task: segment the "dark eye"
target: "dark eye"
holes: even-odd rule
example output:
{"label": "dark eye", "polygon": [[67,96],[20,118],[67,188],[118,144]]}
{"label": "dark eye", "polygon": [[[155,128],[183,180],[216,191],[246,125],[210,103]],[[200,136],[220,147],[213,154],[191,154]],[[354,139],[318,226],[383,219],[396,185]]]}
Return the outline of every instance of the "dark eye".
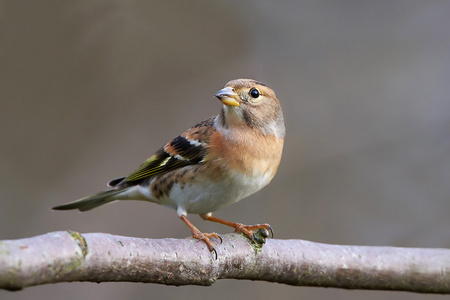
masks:
{"label": "dark eye", "polygon": [[252,98],[258,98],[260,95],[259,91],[255,88],[253,88],[250,90],[250,94]]}

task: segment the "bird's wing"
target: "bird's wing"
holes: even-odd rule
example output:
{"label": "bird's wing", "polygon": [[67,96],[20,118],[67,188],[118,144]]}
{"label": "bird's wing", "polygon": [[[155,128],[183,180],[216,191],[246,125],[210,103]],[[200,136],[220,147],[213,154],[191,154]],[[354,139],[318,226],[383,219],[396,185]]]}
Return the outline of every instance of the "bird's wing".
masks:
{"label": "bird's wing", "polygon": [[145,161],[139,168],[126,177],[115,179],[107,184],[112,187],[118,187],[124,184],[137,184],[144,180],[156,175],[168,172],[185,166],[202,163],[204,162],[208,151],[208,146],[209,138],[215,130],[213,125],[214,121],[214,116],[199,123],[168,143]]}

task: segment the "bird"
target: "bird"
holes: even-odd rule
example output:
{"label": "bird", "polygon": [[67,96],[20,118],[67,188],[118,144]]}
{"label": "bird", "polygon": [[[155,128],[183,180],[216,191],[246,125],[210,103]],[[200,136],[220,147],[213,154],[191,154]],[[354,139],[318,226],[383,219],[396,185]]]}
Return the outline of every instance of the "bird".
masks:
{"label": "bird", "polygon": [[253,240],[255,230],[265,228],[273,234],[272,228],[269,224],[245,225],[220,219],[211,215],[213,212],[251,195],[268,185],[275,175],[281,160],[285,134],[284,118],[279,101],[274,91],[266,85],[253,79],[236,79],[230,81],[214,95],[223,103],[219,114],[201,121],[164,145],[152,155],[130,175],[111,180],[107,184],[110,189],[69,203],[54,207],[53,210],[66,210],[77,209],[83,212],[117,200],[140,200],[156,203],[176,210],[178,216],[191,230],[192,238],[204,241],[217,260],[217,252],[211,239],[223,239],[216,233],[203,233],[188,220],[187,214],[198,214],[202,219],[233,227],[236,232],[242,232]]}

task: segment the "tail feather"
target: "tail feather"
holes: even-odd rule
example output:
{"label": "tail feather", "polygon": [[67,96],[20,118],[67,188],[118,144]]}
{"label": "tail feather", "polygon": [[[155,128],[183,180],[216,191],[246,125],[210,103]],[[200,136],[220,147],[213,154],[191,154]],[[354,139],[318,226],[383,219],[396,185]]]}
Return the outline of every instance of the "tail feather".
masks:
{"label": "tail feather", "polygon": [[124,188],[126,189],[110,190],[106,191],[98,193],[98,194],[79,199],[73,202],[54,207],[51,209],[58,210],[66,210],[77,209],[80,211],[86,211],[108,203],[113,201],[118,200],[118,197],[113,197],[129,189],[128,188]]}

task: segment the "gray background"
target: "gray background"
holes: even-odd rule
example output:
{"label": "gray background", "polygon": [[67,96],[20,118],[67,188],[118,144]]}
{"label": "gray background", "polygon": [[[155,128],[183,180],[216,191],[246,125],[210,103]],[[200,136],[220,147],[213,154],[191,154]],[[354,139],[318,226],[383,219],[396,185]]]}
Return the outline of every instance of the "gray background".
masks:
{"label": "gray background", "polygon": [[[274,228],[277,239],[305,239],[324,243],[418,247],[450,247],[450,112],[450,1],[194,1],[94,0],[50,1],[2,0],[0,4],[0,205],[0,239],[17,239],[69,228],[81,232],[106,232],[119,235],[155,238],[189,236],[189,231],[172,210],[152,204],[138,202],[116,203],[86,213],[49,211],[51,207],[103,190],[108,180],[129,173],[163,144],[203,118],[217,114],[221,104],[212,96],[229,80],[241,77],[262,80],[276,91],[285,113],[287,136],[282,162],[278,174],[266,189],[215,214],[221,218],[248,223],[269,222]],[[357,291],[289,286],[260,282],[222,280],[209,287],[172,287],[149,284],[115,283],[75,283],[41,286],[14,293],[0,291],[0,299],[171,299],[209,297],[217,300],[238,298],[255,299],[435,299],[444,297],[395,292]],[[203,221],[196,215],[191,220],[202,230],[226,233],[228,228]]]}

